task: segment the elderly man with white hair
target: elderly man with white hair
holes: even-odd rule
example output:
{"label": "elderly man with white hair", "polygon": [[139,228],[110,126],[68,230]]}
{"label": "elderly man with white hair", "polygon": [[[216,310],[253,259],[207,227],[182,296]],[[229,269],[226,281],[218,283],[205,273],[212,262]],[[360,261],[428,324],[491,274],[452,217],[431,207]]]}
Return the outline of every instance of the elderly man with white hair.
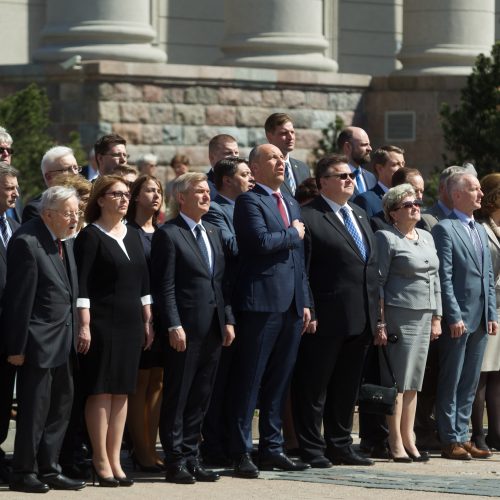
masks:
{"label": "elderly man with white hair", "polygon": [[[82,171],[78,165],[72,149],[65,146],[56,146],[49,149],[44,155],[41,162],[41,170],[44,181],[47,187],[53,187],[55,177],[59,174],[75,175]],[[26,204],[22,216],[22,222],[23,224],[29,220],[40,215],[40,206],[42,195],[39,195]]]}

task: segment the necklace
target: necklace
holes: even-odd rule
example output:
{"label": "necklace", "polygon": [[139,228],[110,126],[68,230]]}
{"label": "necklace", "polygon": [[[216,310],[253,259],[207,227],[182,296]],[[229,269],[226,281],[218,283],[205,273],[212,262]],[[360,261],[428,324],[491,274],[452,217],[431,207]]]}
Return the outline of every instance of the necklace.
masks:
{"label": "necklace", "polygon": [[411,235],[405,234],[398,228],[397,224],[394,223],[393,226],[399,234],[400,234],[404,237],[410,240],[417,240],[418,238],[418,234],[413,227]]}

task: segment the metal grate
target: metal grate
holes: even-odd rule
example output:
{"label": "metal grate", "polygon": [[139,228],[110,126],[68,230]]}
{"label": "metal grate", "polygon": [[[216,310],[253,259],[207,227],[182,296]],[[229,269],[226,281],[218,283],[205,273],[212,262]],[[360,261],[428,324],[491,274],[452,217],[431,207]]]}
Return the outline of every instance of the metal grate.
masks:
{"label": "metal grate", "polygon": [[415,129],[416,115],[414,111],[387,111],[385,114],[385,142],[408,141],[415,141]]}

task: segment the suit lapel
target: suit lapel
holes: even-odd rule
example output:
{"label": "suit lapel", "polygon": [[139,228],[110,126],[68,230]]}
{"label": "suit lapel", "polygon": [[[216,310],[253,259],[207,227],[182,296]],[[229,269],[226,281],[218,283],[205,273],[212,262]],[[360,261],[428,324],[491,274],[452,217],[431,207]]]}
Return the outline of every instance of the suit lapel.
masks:
{"label": "suit lapel", "polygon": [[485,223],[481,224],[487,234],[490,243],[491,242],[500,252],[500,244],[499,240],[491,228],[488,223]]}
{"label": "suit lapel", "polygon": [[358,213],[356,208],[354,204],[349,203],[352,209],[353,216],[356,220],[360,229],[363,234],[363,241],[368,247],[368,261],[372,253],[371,240],[370,236],[372,232],[369,222],[363,213]]}
{"label": "suit lapel", "polygon": [[195,237],[189,227],[181,216],[179,215],[175,221],[177,225],[182,236],[195,254],[198,256],[200,263],[207,274],[210,274],[207,265],[203,256],[200,250],[196,241]]}
{"label": "suit lapel", "polygon": [[[254,189],[254,192],[259,196],[262,201],[270,210],[273,214],[280,225],[285,228],[284,222],[278,209],[276,201],[274,197],[266,192],[264,189],[257,185]],[[284,184],[281,185],[283,188]]]}
{"label": "suit lapel", "polygon": [[[472,241],[467,229],[465,228],[463,224],[458,218],[454,218],[452,221],[453,226],[458,235],[467,249],[478,269],[480,269],[480,267],[475,249]],[[480,233],[480,231],[477,232]],[[484,251],[483,254],[484,257]]]}

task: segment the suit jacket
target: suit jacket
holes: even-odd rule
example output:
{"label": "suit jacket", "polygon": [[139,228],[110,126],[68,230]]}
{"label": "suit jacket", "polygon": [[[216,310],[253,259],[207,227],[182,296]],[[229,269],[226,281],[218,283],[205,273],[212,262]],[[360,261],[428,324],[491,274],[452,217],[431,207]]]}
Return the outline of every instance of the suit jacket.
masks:
{"label": "suit jacket", "polygon": [[222,239],[227,257],[236,257],[238,254],[238,247],[233,223],[234,205],[221,195],[217,194],[215,198],[211,202],[209,211],[203,217],[204,220],[216,226],[221,230]]}
{"label": "suit jacket", "polygon": [[22,225],[31,219],[40,216],[40,209],[42,193],[36,197],[29,201],[25,206],[22,213]]}
{"label": "suit jacket", "polygon": [[159,331],[166,333],[169,327],[182,325],[188,337],[204,335],[210,330],[213,316],[216,310],[222,338],[225,324],[234,324],[234,319],[230,306],[223,293],[222,282],[225,266],[224,255],[220,231],[213,225],[203,222],[213,252],[213,274],[208,268],[194,236],[183,218],[179,216],[164,224],[154,233],[151,250],[151,287],[154,301],[155,321],[159,323]]}
{"label": "suit jacket", "polygon": [[213,168],[211,167],[209,171],[206,173],[207,177],[207,182],[209,186],[210,191],[210,195],[211,201],[215,199],[218,193],[217,189],[215,185],[215,177]]}
{"label": "suit jacket", "polygon": [[498,238],[491,227],[487,220],[480,223],[485,230],[488,237],[490,252],[491,254],[493,273],[495,281],[496,298],[497,308],[500,307],[500,242]]}
{"label": "suit jacket", "polygon": [[[481,326],[487,332],[487,321],[497,321],[495,289],[491,257],[486,233],[480,224],[476,225],[483,246],[482,266],[478,261],[475,249],[468,231],[453,212],[449,218],[443,220],[433,227],[432,231],[440,263],[441,294],[444,320],[450,325],[462,320],[466,325],[469,332],[474,332]],[[483,318],[485,323],[481,325]]]}
{"label": "suit jacket", "polygon": [[[2,298],[6,282],[7,270],[7,253],[6,249],[0,241],[0,315],[1,317],[2,305]],[[20,225],[13,219],[7,216],[7,221],[13,233],[18,229]]]}
{"label": "suit jacket", "polygon": [[43,368],[51,368],[59,366],[66,362],[76,342],[76,301],[78,294],[78,283],[71,239],[63,242],[66,257],[64,262],[60,259],[57,247],[50,233],[41,218],[35,218],[22,226],[10,240],[7,251],[7,276],[1,322],[1,330],[6,342],[7,355],[25,354],[25,364]]}
{"label": "suit jacket", "polygon": [[[373,188],[377,185],[377,180],[374,174],[363,168],[359,166],[363,179],[366,186],[367,191]],[[358,189],[356,182],[354,185],[354,192],[349,201],[353,201],[360,193]],[[353,165],[349,164],[350,168],[358,168]]]}
{"label": "suit jacket", "polygon": [[[286,312],[294,301],[297,313],[302,317],[304,307],[311,307],[303,257],[303,243],[294,227],[285,227],[277,206],[276,200],[257,184],[253,190],[242,194],[236,200],[233,222],[236,234],[241,264],[236,281],[233,302],[235,310],[263,312]],[[297,202],[284,193],[282,193],[290,215],[290,221],[300,218],[300,211]]]}
{"label": "suit jacket", "polygon": [[[311,177],[310,169],[308,165],[301,161],[291,157],[289,159],[292,171],[297,187],[307,178]],[[293,197],[293,195],[290,187],[285,178],[285,182],[281,185],[281,191]]]}
{"label": "suit jacket", "polygon": [[303,219],[306,226],[305,249],[306,267],[308,271],[309,281],[314,301],[315,313],[318,323],[317,335],[332,336],[358,335],[368,330],[373,333],[376,327],[379,298],[378,277],[377,246],[365,212],[356,205],[349,202],[369,249],[368,261],[364,261],[354,241],[343,224],[321,195],[302,208]]}
{"label": "suit jacket", "polygon": [[423,212],[421,214],[421,228],[426,230],[430,232],[434,226],[440,221],[447,218],[447,215],[443,211],[437,202],[436,203]]}
{"label": "suit jacket", "polygon": [[382,199],[385,193],[378,183],[373,187],[373,188],[365,192],[360,194],[354,199],[354,203],[361,207],[366,213],[369,219],[374,216],[378,214],[383,210],[382,203]]}

